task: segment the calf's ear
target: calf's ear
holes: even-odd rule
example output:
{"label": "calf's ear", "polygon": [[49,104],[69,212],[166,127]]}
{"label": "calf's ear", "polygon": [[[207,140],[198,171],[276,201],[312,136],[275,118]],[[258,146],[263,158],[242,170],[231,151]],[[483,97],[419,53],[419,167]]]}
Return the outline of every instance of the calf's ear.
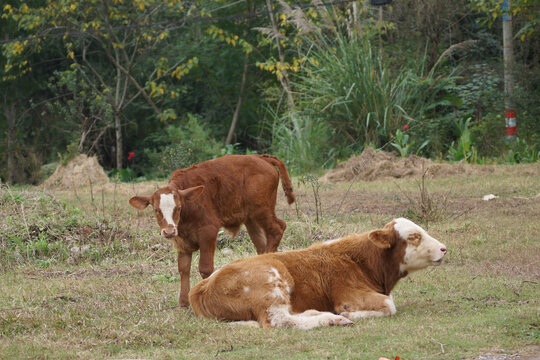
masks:
{"label": "calf's ear", "polygon": [[371,231],[368,235],[368,239],[374,244],[378,247],[383,249],[387,249],[391,247],[391,242],[393,234],[391,230],[383,229],[378,229],[380,230],[375,230]]}
{"label": "calf's ear", "polygon": [[181,190],[177,190],[180,195],[180,196],[187,200],[193,200],[197,198],[202,192],[204,190],[204,186],[198,186],[196,187],[192,187],[187,189]]}
{"label": "calf's ear", "polygon": [[146,208],[149,204],[150,202],[150,197],[148,196],[133,196],[129,201],[130,205],[140,210],[142,210]]}

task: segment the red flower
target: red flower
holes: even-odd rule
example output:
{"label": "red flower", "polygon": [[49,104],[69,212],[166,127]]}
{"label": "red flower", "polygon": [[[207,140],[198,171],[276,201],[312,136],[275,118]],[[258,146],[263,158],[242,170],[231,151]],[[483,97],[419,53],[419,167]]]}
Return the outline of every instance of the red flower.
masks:
{"label": "red flower", "polygon": [[126,159],[131,160],[135,157],[135,153],[133,152],[128,152],[128,158]]}
{"label": "red flower", "polygon": [[403,130],[408,130],[409,128],[409,127],[406,123],[403,128],[405,129]]}

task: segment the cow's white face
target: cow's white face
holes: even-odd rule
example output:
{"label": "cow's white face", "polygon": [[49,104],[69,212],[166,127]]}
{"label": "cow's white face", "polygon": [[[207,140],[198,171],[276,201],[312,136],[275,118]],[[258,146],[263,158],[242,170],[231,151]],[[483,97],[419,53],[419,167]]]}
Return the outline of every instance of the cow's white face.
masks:
{"label": "cow's white face", "polygon": [[180,216],[185,200],[194,200],[201,193],[204,188],[203,186],[194,187],[183,190],[177,190],[167,186],[158,190],[152,196],[136,196],[130,199],[130,204],[140,210],[145,209],[149,204],[153,207],[158,225],[160,226],[160,234],[167,238],[172,238],[178,235],[178,225],[180,222]]}
{"label": "cow's white face", "polygon": [[407,243],[403,262],[400,266],[401,272],[409,272],[421,269],[431,265],[437,266],[441,264],[447,251],[446,246],[431,236],[423,229],[408,219],[403,218],[399,218],[394,221],[394,229],[399,235],[401,239]]}

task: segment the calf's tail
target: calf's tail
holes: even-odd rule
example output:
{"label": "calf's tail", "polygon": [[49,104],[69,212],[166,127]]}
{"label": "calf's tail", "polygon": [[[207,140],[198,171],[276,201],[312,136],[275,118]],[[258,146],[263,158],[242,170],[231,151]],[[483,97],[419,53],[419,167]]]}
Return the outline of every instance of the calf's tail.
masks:
{"label": "calf's tail", "polygon": [[288,205],[294,203],[296,199],[293,190],[291,181],[286,167],[284,163],[280,159],[275,156],[266,154],[261,154],[259,157],[274,166],[278,168],[278,171],[280,175],[283,189],[287,198]]}

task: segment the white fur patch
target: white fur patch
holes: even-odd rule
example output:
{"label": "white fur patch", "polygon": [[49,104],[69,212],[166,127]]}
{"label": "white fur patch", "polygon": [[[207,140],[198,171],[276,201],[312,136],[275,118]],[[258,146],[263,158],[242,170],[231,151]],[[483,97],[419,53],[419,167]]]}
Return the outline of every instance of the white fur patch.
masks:
{"label": "white fur patch", "polygon": [[286,299],[286,298],[283,292],[279,287],[277,284],[276,285],[273,289],[271,293],[271,296],[275,298],[282,299]]}
{"label": "white fur patch", "polygon": [[277,269],[273,267],[272,266],[270,270],[271,274],[269,276],[269,282],[271,283],[275,281],[275,280],[279,280],[281,277]]}
{"label": "white fur patch", "polygon": [[289,305],[279,305],[275,306],[272,306],[267,310],[270,322],[273,327],[290,328],[296,328],[306,330],[321,326],[342,325],[349,325],[353,322],[342,316],[333,314],[329,312],[321,312],[314,310],[308,310],[303,313],[297,314],[291,314]]}
{"label": "white fur patch", "polygon": [[161,194],[160,197],[160,203],[159,207],[165,220],[166,220],[167,224],[175,226],[173,219],[173,212],[176,206],[176,205],[173,194]]}
{"label": "white fur patch", "polygon": [[244,326],[248,327],[259,328],[261,327],[259,323],[256,321],[251,320],[249,321],[240,321],[230,322],[230,325],[239,326]]}
{"label": "white fur patch", "polygon": [[210,278],[217,274],[221,269],[221,268],[216,270],[207,278]]}
{"label": "white fur patch", "polygon": [[407,219],[403,218],[396,218],[395,221],[394,229],[395,229],[403,240],[406,240],[410,234],[415,233],[420,233],[422,236],[427,233],[419,226],[413,222]]}
{"label": "white fur patch", "polygon": [[376,317],[381,317],[385,316],[385,313],[381,311],[354,311],[356,312],[351,312],[346,315],[347,318],[353,320],[369,318]]}
{"label": "white fur patch", "polygon": [[392,315],[396,314],[397,310],[396,309],[395,303],[394,303],[392,295],[390,295],[389,299],[387,299],[384,301],[387,305],[390,311],[390,315]]}
{"label": "white fur patch", "polygon": [[244,293],[248,293],[250,290],[250,288],[246,286],[243,288],[244,292]]}

